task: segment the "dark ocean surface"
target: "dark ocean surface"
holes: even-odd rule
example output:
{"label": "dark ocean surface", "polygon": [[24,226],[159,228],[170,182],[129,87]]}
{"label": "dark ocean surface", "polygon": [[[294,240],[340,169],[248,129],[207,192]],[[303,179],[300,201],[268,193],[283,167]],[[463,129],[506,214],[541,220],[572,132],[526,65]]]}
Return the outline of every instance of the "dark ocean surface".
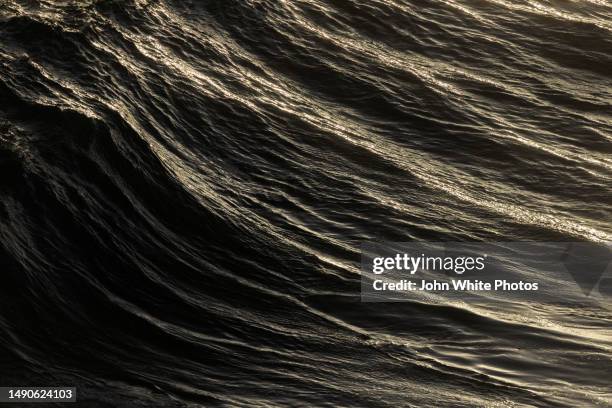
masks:
{"label": "dark ocean surface", "polygon": [[612,406],[612,311],[608,308],[516,304],[513,308],[483,311],[458,303],[416,301],[399,304],[360,303],[360,243],[367,241],[612,241],[612,3],[607,0],[374,0],[46,1],[0,0],[0,385],[76,386],[81,407],[270,407],[279,406],[330,407],[575,407]]}

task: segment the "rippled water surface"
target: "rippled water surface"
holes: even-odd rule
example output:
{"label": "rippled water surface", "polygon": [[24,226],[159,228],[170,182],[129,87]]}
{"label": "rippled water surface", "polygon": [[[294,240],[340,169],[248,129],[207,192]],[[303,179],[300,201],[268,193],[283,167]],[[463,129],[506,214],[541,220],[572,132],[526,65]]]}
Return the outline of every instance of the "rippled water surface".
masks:
{"label": "rippled water surface", "polygon": [[359,247],[363,241],[521,241],[612,241],[612,3],[606,0],[369,0],[49,1],[1,0],[0,5],[0,287],[0,384],[5,385],[77,385],[82,407],[139,406],[370,406],[612,406],[612,313],[609,309],[518,305],[510,310],[479,311],[458,303],[363,304],[359,296]]}

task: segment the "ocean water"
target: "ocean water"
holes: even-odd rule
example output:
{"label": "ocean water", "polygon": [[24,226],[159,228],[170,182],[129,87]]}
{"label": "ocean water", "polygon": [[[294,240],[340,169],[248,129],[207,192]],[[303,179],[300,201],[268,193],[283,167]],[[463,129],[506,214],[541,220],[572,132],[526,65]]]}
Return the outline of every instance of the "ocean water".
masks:
{"label": "ocean water", "polygon": [[360,243],[368,241],[612,241],[612,3],[606,0],[258,0],[62,1],[0,0],[0,385],[78,386],[78,407],[303,406],[307,407],[612,406],[612,311],[607,308],[520,304],[486,313],[460,303],[414,301],[400,304],[360,303]]}

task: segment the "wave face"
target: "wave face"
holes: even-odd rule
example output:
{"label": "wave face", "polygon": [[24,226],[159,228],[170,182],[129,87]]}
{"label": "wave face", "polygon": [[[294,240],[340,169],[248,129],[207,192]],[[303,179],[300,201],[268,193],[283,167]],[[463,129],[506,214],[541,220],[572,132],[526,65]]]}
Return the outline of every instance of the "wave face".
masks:
{"label": "wave face", "polygon": [[612,314],[563,306],[535,310],[524,305],[485,314],[456,303],[361,304],[359,298],[359,244],[364,241],[565,240],[612,241],[612,112],[612,5],[607,1],[481,0],[372,0],[46,1],[6,0],[0,3],[0,298],[0,382],[4,385],[77,385],[81,407],[133,406],[590,406],[611,404]]}

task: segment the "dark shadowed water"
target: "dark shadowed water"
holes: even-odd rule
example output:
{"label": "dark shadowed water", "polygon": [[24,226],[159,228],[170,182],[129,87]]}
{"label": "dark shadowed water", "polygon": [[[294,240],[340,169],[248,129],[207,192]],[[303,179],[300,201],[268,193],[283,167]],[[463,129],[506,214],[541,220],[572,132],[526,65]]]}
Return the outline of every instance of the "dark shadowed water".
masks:
{"label": "dark shadowed water", "polygon": [[565,240],[612,241],[612,3],[607,0],[364,0],[56,1],[0,0],[0,385],[76,385],[81,407],[278,406],[450,407],[457,406],[612,406],[612,313],[609,309],[523,306],[484,314],[457,303],[360,304],[359,249],[362,241]]}

